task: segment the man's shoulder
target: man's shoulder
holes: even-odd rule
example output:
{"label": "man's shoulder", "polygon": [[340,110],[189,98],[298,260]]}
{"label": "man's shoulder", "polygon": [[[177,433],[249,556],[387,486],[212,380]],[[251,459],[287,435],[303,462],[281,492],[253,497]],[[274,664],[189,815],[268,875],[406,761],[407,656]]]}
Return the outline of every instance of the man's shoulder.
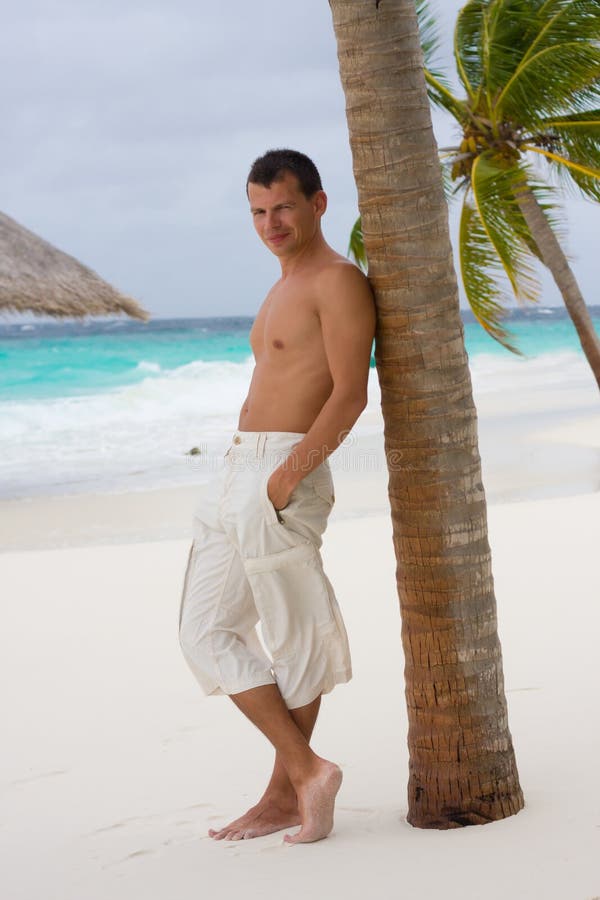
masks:
{"label": "man's shoulder", "polygon": [[366,282],[367,279],[363,271],[353,262],[350,259],[339,254],[335,254],[323,261],[317,272],[317,277],[324,280],[331,279],[359,279]]}
{"label": "man's shoulder", "polygon": [[316,274],[315,281],[316,294],[319,304],[336,303],[350,295],[363,300],[372,301],[372,292],[367,278],[363,271],[349,259],[341,256],[327,261],[321,266]]}

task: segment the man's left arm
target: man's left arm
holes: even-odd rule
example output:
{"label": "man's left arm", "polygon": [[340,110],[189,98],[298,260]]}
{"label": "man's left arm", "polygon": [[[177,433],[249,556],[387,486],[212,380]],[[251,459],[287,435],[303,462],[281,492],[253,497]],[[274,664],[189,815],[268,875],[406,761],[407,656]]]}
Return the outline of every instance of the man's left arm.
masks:
{"label": "man's left arm", "polygon": [[365,275],[354,265],[331,266],[320,278],[317,302],[317,311],[320,319],[324,346],[333,383],[332,391],[309,430],[273,475],[277,487],[270,493],[276,508],[283,508],[296,485],[310,472],[323,462],[343,441],[367,404],[369,368],[376,316],[373,294]]}

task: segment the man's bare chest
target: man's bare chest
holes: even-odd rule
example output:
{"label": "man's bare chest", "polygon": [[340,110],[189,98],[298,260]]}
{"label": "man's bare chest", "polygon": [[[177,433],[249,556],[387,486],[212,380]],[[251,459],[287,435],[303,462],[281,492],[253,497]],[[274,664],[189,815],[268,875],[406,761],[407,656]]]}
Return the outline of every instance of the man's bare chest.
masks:
{"label": "man's bare chest", "polygon": [[317,350],[322,342],[320,324],[314,302],[310,296],[303,295],[296,291],[289,291],[267,296],[259,312],[251,329],[250,340],[255,353],[280,354],[287,356],[311,350]]}

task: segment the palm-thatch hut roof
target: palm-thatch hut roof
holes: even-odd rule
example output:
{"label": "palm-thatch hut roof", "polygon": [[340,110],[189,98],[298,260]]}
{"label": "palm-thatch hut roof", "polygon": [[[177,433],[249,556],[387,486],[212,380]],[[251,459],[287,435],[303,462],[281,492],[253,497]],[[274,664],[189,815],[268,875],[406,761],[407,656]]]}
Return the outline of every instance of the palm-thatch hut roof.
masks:
{"label": "palm-thatch hut roof", "polygon": [[4,214],[0,212],[0,312],[25,312],[56,317],[81,317],[89,315],[110,315],[123,314],[146,321],[150,316],[136,301],[119,293],[95,273],[72,257],[60,251]]}

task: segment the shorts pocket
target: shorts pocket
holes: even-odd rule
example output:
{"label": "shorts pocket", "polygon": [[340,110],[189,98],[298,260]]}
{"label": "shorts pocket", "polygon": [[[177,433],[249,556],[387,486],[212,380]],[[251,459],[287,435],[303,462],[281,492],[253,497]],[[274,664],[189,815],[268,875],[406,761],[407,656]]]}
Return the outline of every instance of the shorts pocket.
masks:
{"label": "shorts pocket", "polygon": [[320,478],[315,481],[311,481],[311,486],[316,495],[332,507],[335,501],[335,496],[332,478],[330,474],[328,478]]}
{"label": "shorts pocket", "polygon": [[266,512],[268,521],[272,524],[285,524],[285,519],[281,513],[290,509],[296,499],[295,494],[295,489],[291,494],[287,504],[281,511],[277,510],[271,500],[268,494],[268,482],[272,472],[271,470],[261,482],[259,489],[261,503]]}
{"label": "shorts pocket", "polygon": [[311,543],[303,543],[292,548],[263,557],[244,560],[246,575],[250,583],[267,648],[276,662],[306,652],[306,647],[318,647],[320,639],[335,630],[337,626],[329,593],[329,588],[318,551]]}
{"label": "shorts pocket", "polygon": [[272,524],[282,523],[282,520],[279,513],[274,506],[268,494],[268,488],[267,490],[268,481],[272,473],[270,470],[260,482],[259,491],[261,504],[266,514],[267,520]]}

